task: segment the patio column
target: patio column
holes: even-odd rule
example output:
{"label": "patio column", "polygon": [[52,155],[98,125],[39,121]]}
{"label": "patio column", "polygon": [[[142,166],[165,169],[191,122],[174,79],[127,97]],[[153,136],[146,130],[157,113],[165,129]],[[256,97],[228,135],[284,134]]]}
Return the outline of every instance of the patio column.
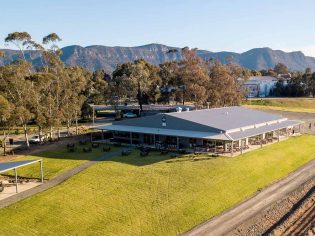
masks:
{"label": "patio column", "polygon": [[44,182],[43,169],[43,164],[41,159],[40,161],[40,174],[41,182],[43,183]]}
{"label": "patio column", "polygon": [[153,136],[154,147],[156,147],[156,137],[154,133]]}
{"label": "patio column", "polygon": [[16,193],[18,193],[18,183],[17,172],[16,168],[14,168],[15,178],[16,189]]}
{"label": "patio column", "polygon": [[280,140],[280,130],[278,130],[277,133],[278,143]]}
{"label": "patio column", "polygon": [[177,135],[177,151],[179,148],[179,137]]}
{"label": "patio column", "polygon": [[101,130],[101,135],[103,141],[104,139],[104,130]]}
{"label": "patio column", "polygon": [[132,146],[132,132],[130,132],[130,143]]}
{"label": "patio column", "polygon": [[262,139],[263,136],[261,134],[260,139],[260,144],[262,149],[262,145],[263,143],[262,144],[263,137]]}
{"label": "patio column", "polygon": [[243,153],[243,140],[241,138],[240,143],[240,151],[242,155]]}
{"label": "patio column", "polygon": [[232,140],[231,145],[231,156],[233,156],[233,144],[234,144]]}
{"label": "patio column", "polygon": [[217,143],[215,139],[214,143],[215,142],[214,152],[217,153]]}

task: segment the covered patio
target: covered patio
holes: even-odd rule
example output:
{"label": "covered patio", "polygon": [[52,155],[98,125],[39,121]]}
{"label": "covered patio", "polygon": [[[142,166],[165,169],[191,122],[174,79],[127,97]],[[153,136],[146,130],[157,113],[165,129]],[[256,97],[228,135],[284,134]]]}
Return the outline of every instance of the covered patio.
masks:
{"label": "covered patio", "polygon": [[19,192],[19,188],[18,169],[32,164],[39,163],[39,177],[42,184],[44,180],[43,169],[43,165],[42,160],[25,160],[23,161],[18,161],[12,162],[0,163],[0,174],[3,173],[8,172],[12,170],[14,171],[14,176],[15,192],[17,193]]}
{"label": "covered patio", "polygon": [[218,155],[228,155],[233,156],[279,141],[298,134],[302,132],[301,127],[302,122],[293,120],[271,114],[239,107],[225,107],[206,110],[160,114],[154,116],[116,122],[111,125],[97,127],[98,130],[112,132],[113,138],[109,141],[129,145],[147,146],[152,148],[176,151],[181,150],[198,153],[210,153]]}
{"label": "covered patio", "polygon": [[185,150],[186,152],[197,153],[204,153],[234,156],[277,142],[284,140],[292,136],[299,135],[301,132],[301,126],[299,122],[292,126],[286,127],[287,124],[275,125],[262,128],[258,128],[253,132],[248,132],[242,131],[242,133],[237,132],[228,134],[207,134],[210,136],[205,136],[199,132],[171,132],[159,131],[159,134],[153,133],[152,130],[146,129],[142,129],[141,132],[137,131],[130,127],[128,131],[127,133],[125,127],[123,131],[117,131],[117,126],[115,131],[112,131],[114,137],[110,140],[107,140],[107,142],[117,143],[135,146],[143,146],[153,148],[159,150],[167,150],[172,151]]}

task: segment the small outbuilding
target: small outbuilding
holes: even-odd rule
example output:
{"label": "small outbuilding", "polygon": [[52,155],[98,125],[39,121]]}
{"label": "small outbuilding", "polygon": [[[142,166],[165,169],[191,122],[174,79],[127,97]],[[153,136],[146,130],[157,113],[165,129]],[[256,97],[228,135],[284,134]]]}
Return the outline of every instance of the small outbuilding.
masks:
{"label": "small outbuilding", "polygon": [[16,193],[18,193],[18,174],[17,169],[25,166],[37,163],[41,164],[39,165],[40,179],[42,183],[44,180],[43,171],[43,167],[42,160],[24,160],[22,161],[18,161],[10,162],[0,163],[0,173],[2,173],[7,172],[13,170],[15,175],[15,181],[16,189]]}

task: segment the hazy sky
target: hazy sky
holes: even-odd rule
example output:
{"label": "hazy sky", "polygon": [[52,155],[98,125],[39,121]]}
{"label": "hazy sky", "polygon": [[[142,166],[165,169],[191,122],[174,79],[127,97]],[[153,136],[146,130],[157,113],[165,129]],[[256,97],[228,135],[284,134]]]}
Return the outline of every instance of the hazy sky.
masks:
{"label": "hazy sky", "polygon": [[94,45],[121,46],[134,46],[152,43],[160,43],[172,46],[182,47],[186,46],[215,51],[231,51],[242,52],[255,47],[270,47],[274,49],[281,49],[286,51],[301,50],[307,55],[315,55],[315,18],[314,14],[315,0],[165,0],[55,0],[51,1],[39,0],[0,0],[0,48],[6,48],[11,47],[4,44],[4,39],[8,33],[16,31],[28,31],[38,42],[44,36],[51,32],[56,32],[63,40],[59,46],[65,46],[74,44],[83,46]]}

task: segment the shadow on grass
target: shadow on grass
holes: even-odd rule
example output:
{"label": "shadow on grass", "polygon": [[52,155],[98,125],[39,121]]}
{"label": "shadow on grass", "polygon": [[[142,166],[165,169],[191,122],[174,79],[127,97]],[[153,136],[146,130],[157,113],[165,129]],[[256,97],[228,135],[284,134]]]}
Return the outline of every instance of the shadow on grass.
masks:
{"label": "shadow on grass", "polygon": [[[51,159],[68,160],[84,160],[88,161],[92,160],[117,162],[137,166],[144,166],[153,164],[164,161],[167,163],[185,162],[194,161],[202,161],[211,160],[219,157],[198,156],[191,154],[179,154],[175,152],[170,152],[167,154],[163,154],[159,151],[150,151],[148,156],[140,156],[140,150],[136,149],[131,149],[128,147],[119,147],[109,144],[99,144],[99,147],[92,147],[92,144],[90,143],[82,145],[83,144],[76,143],[74,149],[71,151],[68,149],[66,144],[60,147],[55,150],[49,151],[45,151],[31,156],[39,158]],[[116,155],[106,158],[103,160],[98,160],[107,155],[112,153],[114,150],[117,154]],[[122,150],[131,150],[131,153],[128,155],[122,155]],[[110,147],[111,151],[103,151],[109,147]],[[87,149],[89,148],[92,150],[89,152],[83,151]]]}
{"label": "shadow on grass", "polygon": [[206,161],[213,160],[219,158],[223,158],[225,157],[197,156],[199,155],[189,154],[180,154],[173,152],[171,152],[167,154],[161,154],[161,152],[157,151],[152,151],[147,155],[149,156],[141,156],[139,150],[133,150],[130,155],[128,155],[124,156],[120,154],[114,157],[107,160],[105,161],[112,161],[137,166],[144,166],[154,164],[160,162],[164,162],[169,164],[181,162],[187,162]]}

